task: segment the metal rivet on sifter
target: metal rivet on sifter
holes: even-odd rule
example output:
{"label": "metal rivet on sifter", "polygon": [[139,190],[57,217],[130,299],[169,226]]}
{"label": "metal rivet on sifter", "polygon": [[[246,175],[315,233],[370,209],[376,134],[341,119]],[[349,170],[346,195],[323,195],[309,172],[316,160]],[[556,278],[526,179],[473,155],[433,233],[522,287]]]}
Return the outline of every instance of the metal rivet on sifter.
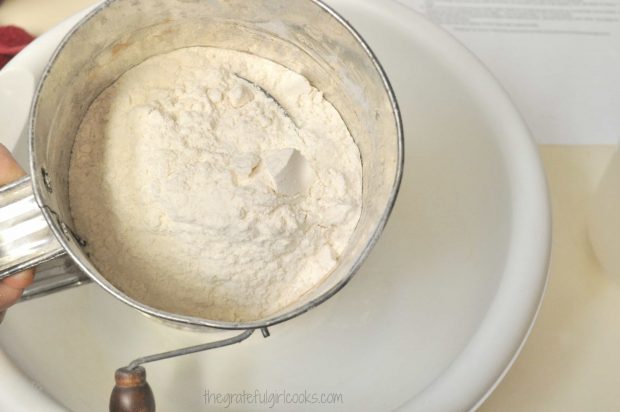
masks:
{"label": "metal rivet on sifter", "polygon": [[61,229],[67,238],[68,239],[70,238],[71,234],[71,232],[67,225],[63,222],[59,220],[59,224]]}
{"label": "metal rivet on sifter", "polygon": [[48,173],[45,168],[41,168],[42,175],[45,187],[49,193],[52,193],[52,189],[51,180]]}

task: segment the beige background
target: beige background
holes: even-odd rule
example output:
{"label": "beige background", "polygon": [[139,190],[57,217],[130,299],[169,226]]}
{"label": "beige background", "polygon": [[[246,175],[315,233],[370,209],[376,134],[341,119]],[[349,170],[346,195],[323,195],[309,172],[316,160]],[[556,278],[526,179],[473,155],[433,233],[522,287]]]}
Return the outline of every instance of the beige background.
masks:
{"label": "beige background", "polygon": [[[482,407],[480,411],[620,411],[620,294],[620,281],[602,272],[595,259],[588,241],[586,213],[590,198],[614,149],[608,146],[541,146],[541,154],[548,176],[552,201],[554,226],[551,271],[548,289],[537,323],[520,356],[501,384]],[[5,0],[0,6],[0,25],[13,24],[20,25],[35,35],[39,35],[63,19],[92,3],[92,0]]]}

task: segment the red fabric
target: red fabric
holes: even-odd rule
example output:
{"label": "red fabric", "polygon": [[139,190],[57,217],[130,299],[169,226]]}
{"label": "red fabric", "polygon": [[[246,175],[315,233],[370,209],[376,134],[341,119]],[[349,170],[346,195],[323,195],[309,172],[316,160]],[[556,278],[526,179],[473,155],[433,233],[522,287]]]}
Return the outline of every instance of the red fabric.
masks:
{"label": "red fabric", "polygon": [[0,68],[2,68],[12,57],[18,53],[35,38],[21,28],[14,26],[0,26]]}
{"label": "red fabric", "polygon": [[10,56],[0,55],[0,69],[6,65],[10,60],[12,56]]}

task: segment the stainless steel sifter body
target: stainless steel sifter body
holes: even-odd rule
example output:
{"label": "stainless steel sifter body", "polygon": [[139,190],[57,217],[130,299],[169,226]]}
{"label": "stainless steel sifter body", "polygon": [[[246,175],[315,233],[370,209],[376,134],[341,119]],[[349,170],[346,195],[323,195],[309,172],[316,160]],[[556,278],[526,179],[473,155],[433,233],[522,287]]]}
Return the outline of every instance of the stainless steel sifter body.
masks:
{"label": "stainless steel sifter body", "polygon": [[[107,0],[84,17],[65,37],[51,58],[37,89],[29,120],[30,176],[0,189],[0,278],[47,261],[47,269],[38,270],[43,275],[25,294],[25,298],[60,290],[92,280],[118,299],[147,315],[179,325],[228,329],[248,329],[265,328],[303,313],[331,297],[351,279],[377,240],[385,225],[395,202],[402,174],[403,160],[403,132],[396,100],[384,71],[367,45],[349,24],[326,5],[317,0]],[[131,67],[154,55],[189,46],[211,46],[248,52],[272,60],[305,76],[338,110],[359,147],[363,165],[363,191],[362,214],[356,229],[336,268],[324,281],[295,304],[263,319],[249,322],[230,322],[186,316],[143,304],[117,288],[91,263],[85,250],[89,242],[74,231],[68,200],[68,180],[69,162],[75,135],[82,118],[92,101],[116,79]]]}

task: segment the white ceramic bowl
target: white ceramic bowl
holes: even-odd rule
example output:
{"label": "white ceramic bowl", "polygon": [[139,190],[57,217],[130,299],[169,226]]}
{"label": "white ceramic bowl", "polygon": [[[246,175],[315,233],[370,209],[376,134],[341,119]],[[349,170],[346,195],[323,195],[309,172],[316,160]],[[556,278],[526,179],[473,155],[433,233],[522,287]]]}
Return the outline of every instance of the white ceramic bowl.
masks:
{"label": "white ceramic bowl", "polygon": [[[147,366],[160,410],[205,411],[202,395],[205,389],[222,392],[260,389],[343,393],[344,403],[329,408],[333,410],[463,411],[474,408],[488,395],[512,363],[529,332],[541,301],[546,281],[550,235],[549,207],[542,165],[528,130],[504,91],[477,59],[449,35],[394,1],[334,0],[328,2],[357,28],[380,58],[393,84],[404,116],[407,165],[397,205],[383,236],[364,265],[348,287],[316,310],[273,328],[267,341],[258,336],[234,347]],[[6,356],[0,359],[0,383],[8,396],[0,396],[0,409],[15,411],[64,410],[60,405],[76,411],[103,409],[107,403],[114,370],[137,356],[209,340],[215,337],[174,330],[148,321],[92,285],[14,307],[0,328],[0,341]],[[37,77],[54,46],[71,24],[70,20],[37,40],[0,75],[2,95],[25,96],[33,90],[29,76]],[[1,114],[16,122],[28,109],[0,99]],[[24,139],[8,134],[1,139],[25,161]],[[288,410],[308,410],[308,405],[290,405]],[[128,337],[122,345],[114,338],[121,333]]]}

